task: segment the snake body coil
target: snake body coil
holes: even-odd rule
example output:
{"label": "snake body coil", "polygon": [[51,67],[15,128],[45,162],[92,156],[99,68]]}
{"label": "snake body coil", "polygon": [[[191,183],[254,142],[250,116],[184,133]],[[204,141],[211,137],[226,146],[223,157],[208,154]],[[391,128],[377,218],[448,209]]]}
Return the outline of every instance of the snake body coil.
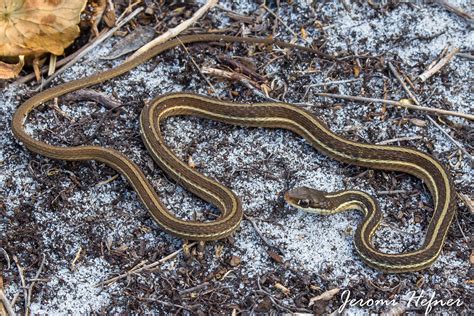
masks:
{"label": "snake body coil", "polygon": [[[162,228],[179,237],[190,240],[214,240],[226,237],[238,228],[243,215],[239,199],[229,189],[197,172],[179,160],[166,146],[160,131],[160,122],[167,117],[179,115],[192,115],[237,125],[288,129],[305,138],[314,148],[339,161],[369,168],[407,172],[423,180],[433,196],[434,210],[422,247],[416,251],[398,254],[388,254],[377,251],[369,242],[382,216],[376,205],[357,229],[355,239],[356,249],[367,264],[387,272],[399,272],[420,270],[430,265],[439,255],[455,211],[454,200],[454,191],[451,180],[443,166],[432,156],[410,148],[364,144],[348,140],[331,132],[324,123],[312,114],[294,105],[279,103],[237,104],[187,93],[178,93],[161,96],[145,106],[140,117],[142,138],[152,157],[166,173],[195,194],[219,208],[222,214],[216,221],[200,223],[181,220],[167,210],[138,166],[118,151],[97,146],[59,147],[35,140],[25,132],[24,125],[30,112],[44,102],[76,90],[94,85],[122,74],[137,66],[150,58],[179,45],[194,42],[237,42],[265,44],[308,51],[329,58],[315,50],[269,39],[245,38],[207,34],[184,36],[165,42],[140,56],[113,69],[51,88],[31,97],[19,107],[13,116],[12,129],[14,134],[29,150],[51,158],[67,160],[97,160],[105,163],[125,176],[136,191],[144,205]],[[345,194],[335,198],[342,204],[350,194]],[[358,208],[353,202],[352,207]]]}

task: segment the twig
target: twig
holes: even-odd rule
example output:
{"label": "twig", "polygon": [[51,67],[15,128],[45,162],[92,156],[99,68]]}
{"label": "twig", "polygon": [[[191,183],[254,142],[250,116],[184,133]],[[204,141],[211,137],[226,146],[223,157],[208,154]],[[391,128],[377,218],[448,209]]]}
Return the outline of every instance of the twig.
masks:
{"label": "twig", "polygon": [[457,141],[446,131],[433,119],[429,116],[426,117],[436,126],[436,127],[462,151],[466,156],[468,158],[472,161],[474,161],[474,157],[466,150],[462,144]]}
{"label": "twig", "polygon": [[[26,315],[29,315],[30,312],[31,300],[33,289],[33,288],[37,281],[29,281],[31,282],[28,288],[27,305],[26,311]],[[34,278],[36,280],[38,279],[44,267],[44,266],[46,259],[44,254],[39,268]]]}
{"label": "twig", "polygon": [[[403,88],[415,103],[420,108],[420,103],[417,98],[406,85],[403,79],[391,62],[388,63],[390,69],[402,86]],[[453,138],[432,118],[428,115],[425,116],[444,134],[467,156],[472,162],[474,159],[466,149],[458,142]],[[469,119],[474,120],[474,115],[465,114],[464,113],[462,117]],[[458,112],[452,112],[455,113],[461,114]],[[440,111],[439,109],[436,111]],[[433,110],[435,109],[430,109]],[[450,112],[452,111],[447,111]],[[460,115],[455,115],[458,116]]]}
{"label": "twig", "polygon": [[[284,21],[276,14],[264,4],[262,4],[261,7],[262,7],[272,15],[281,23],[282,23],[287,30],[296,38],[298,38],[299,37]],[[306,41],[304,38],[303,40],[306,42]]]}
{"label": "twig", "polygon": [[192,312],[194,311],[190,308],[182,305],[176,304],[161,300],[152,298],[138,297],[136,298],[139,300],[144,301],[155,302],[159,304],[161,304],[165,306],[172,307],[180,308],[186,310],[190,312]]}
{"label": "twig", "polygon": [[[214,75],[233,80],[238,80],[243,84],[255,94],[260,97],[268,101],[281,103],[285,101],[283,101],[273,98],[267,95],[260,90],[259,89],[259,85],[242,74],[209,67],[203,67],[201,71],[205,74],[209,74]],[[313,104],[305,103],[298,103],[290,102],[293,104],[304,106],[313,106]]]}
{"label": "twig", "polygon": [[315,93],[315,95],[325,97],[336,98],[354,101],[365,102],[373,102],[386,104],[395,106],[402,107],[413,110],[417,110],[444,115],[456,116],[471,120],[474,120],[474,115],[467,114],[454,111],[439,109],[430,108],[397,101],[382,99],[374,98],[370,98],[355,96],[335,94],[325,93]]}
{"label": "twig", "polygon": [[91,89],[84,89],[75,91],[61,98],[63,102],[77,101],[90,100],[98,103],[109,109],[113,109],[118,108],[123,105],[118,101],[104,93]]}
{"label": "twig", "polygon": [[218,0],[208,0],[208,2],[195,12],[193,16],[187,20],[184,21],[177,26],[167,31],[155,39],[151,41],[147,44],[143,46],[130,56],[127,60],[130,60],[142,54],[152,48],[176,36],[188,28],[204,15],[205,13],[217,4]]}
{"label": "twig", "polygon": [[179,38],[178,39],[186,53],[190,58],[193,64],[196,68],[203,78],[207,83],[213,91],[214,93],[217,91],[213,85],[209,80],[203,73],[201,70],[201,69],[192,56],[189,52],[186,46],[183,44]]}
{"label": "twig", "polygon": [[407,191],[405,190],[390,190],[386,191],[376,191],[377,195],[387,195],[398,194],[407,193]]}
{"label": "twig", "polygon": [[0,300],[3,305],[4,306],[6,310],[8,315],[10,316],[14,316],[16,315],[10,302],[4,293],[3,289],[0,289]]}
{"label": "twig", "polygon": [[79,248],[77,252],[76,253],[75,258],[74,256],[72,263],[71,261],[70,267],[71,271],[74,271],[75,269],[76,262],[78,261],[81,255],[82,251],[82,246],[79,246]]}
{"label": "twig", "polygon": [[198,290],[205,288],[210,284],[209,282],[205,282],[203,283],[198,285],[190,288],[179,291],[179,295],[182,296],[182,295],[190,293],[195,291]]}
{"label": "twig", "polygon": [[457,214],[455,215],[457,224],[460,231],[463,236],[464,239],[467,245],[469,242],[469,237],[468,239],[464,232],[459,222],[459,219]]}
{"label": "twig", "polygon": [[100,44],[112,35],[119,29],[127,23],[142,11],[144,7],[140,7],[135,10],[129,15],[122,20],[117,26],[111,29],[105,33],[101,36],[97,37],[94,42],[94,43],[89,46],[80,53],[78,54],[65,65],[54,74],[43,82],[36,90],[38,91],[50,83],[54,78],[62,73],[74,64],[80,59]]}
{"label": "twig", "polygon": [[307,309],[303,308],[299,308],[295,306],[285,306],[286,304],[277,299],[270,293],[264,289],[262,287],[260,283],[260,277],[257,277],[257,283],[259,290],[255,292],[262,294],[267,295],[270,300],[278,307],[284,310],[289,313],[294,314],[295,314],[294,310],[295,311],[302,313],[310,313],[311,311]]}
{"label": "twig", "polygon": [[281,253],[279,254],[284,254],[283,251],[276,246],[271,243],[263,234],[256,224],[252,217],[247,216],[249,215],[244,214],[244,218],[250,222],[257,233],[262,240],[270,249],[276,250]]}
{"label": "twig", "polygon": [[422,137],[420,136],[409,136],[405,137],[395,138],[378,142],[377,143],[377,144],[382,145],[384,145],[396,142],[402,141],[415,140],[422,139]]}
{"label": "twig", "polygon": [[305,85],[304,87],[315,87],[331,85],[348,83],[360,81],[363,79],[359,78],[355,78],[357,79],[352,79],[335,81],[331,81],[314,84]]}
{"label": "twig", "polygon": [[27,300],[28,296],[28,291],[26,285],[23,269],[19,263],[19,261],[18,259],[14,254],[13,259],[14,261],[17,266],[19,273],[21,283],[23,290],[24,299],[25,309],[25,316],[28,316],[28,304]]}
{"label": "twig", "polygon": [[256,80],[260,82],[262,82],[266,80],[263,76],[259,74],[254,70],[242,63],[225,55],[220,55],[219,57],[218,55],[218,60],[231,66],[235,68],[243,74],[252,77]]}
{"label": "twig", "polygon": [[455,47],[432,67],[424,72],[420,75],[417,77],[423,82],[424,82],[436,73],[443,67],[459,52],[459,48]]}
{"label": "twig", "polygon": [[[77,146],[82,145],[92,140],[97,136],[101,129],[104,123],[112,114],[115,110],[120,108],[123,105],[120,105],[116,108],[112,108],[108,110],[104,113],[99,121],[96,126],[93,132],[82,141],[80,141],[73,145]],[[111,181],[115,179],[116,178],[109,180]],[[106,182],[102,184],[109,183],[107,182]]]}
{"label": "twig", "polygon": [[7,264],[7,270],[9,270],[11,266],[10,258],[9,258],[8,254],[4,248],[0,247],[0,253],[2,253],[6,260]]}
{"label": "twig", "polygon": [[458,193],[458,196],[462,199],[466,206],[469,210],[470,212],[470,214],[474,215],[474,204],[472,200],[466,195],[462,193]]}
{"label": "twig", "polygon": [[220,69],[203,66],[201,70],[202,73],[205,74],[213,75],[221,77],[228,79],[239,81],[244,81],[251,84],[255,87],[259,87],[257,83],[251,80],[246,76],[243,74],[236,72],[232,72]]}
{"label": "twig", "polygon": [[14,308],[18,299],[18,298],[20,294],[18,291],[17,293],[15,293],[12,300],[11,301],[11,306]]}
{"label": "twig", "polygon": [[474,55],[466,53],[458,53],[457,52],[456,57],[466,58],[467,59],[474,60]]}
{"label": "twig", "polygon": [[472,20],[474,17],[473,15],[468,13],[457,7],[451,4],[444,0],[437,0],[436,2],[447,10],[456,14],[468,20]]}
{"label": "twig", "polygon": [[[181,252],[183,251],[183,248],[180,249],[157,261],[137,269],[132,269],[132,270],[102,282],[96,285],[97,286],[104,286],[109,285],[123,278],[125,278],[133,274],[137,274],[145,270],[149,270],[154,268],[169,260],[173,259],[175,257]],[[197,244],[197,242],[194,242],[190,244],[189,243],[188,247],[191,247]]]}

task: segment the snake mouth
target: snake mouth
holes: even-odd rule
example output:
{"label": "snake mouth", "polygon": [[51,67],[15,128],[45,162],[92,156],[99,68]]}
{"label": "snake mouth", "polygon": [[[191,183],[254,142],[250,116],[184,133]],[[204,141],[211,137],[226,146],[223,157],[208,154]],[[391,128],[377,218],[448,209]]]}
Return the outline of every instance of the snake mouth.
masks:
{"label": "snake mouth", "polygon": [[290,191],[288,191],[284,193],[284,200],[290,205],[297,208],[304,208],[304,205],[301,205],[301,200],[293,196]]}

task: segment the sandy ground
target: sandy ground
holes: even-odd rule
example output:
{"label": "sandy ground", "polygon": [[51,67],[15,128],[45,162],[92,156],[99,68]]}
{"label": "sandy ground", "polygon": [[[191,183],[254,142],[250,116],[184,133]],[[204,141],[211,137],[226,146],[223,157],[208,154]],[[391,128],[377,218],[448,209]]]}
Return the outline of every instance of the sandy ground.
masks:
{"label": "sandy ground", "polygon": [[[459,300],[459,307],[435,306],[433,310],[467,315],[473,312],[471,256],[472,214],[461,201],[442,254],[435,264],[422,272],[391,275],[368,268],[353,249],[352,236],[361,216],[353,211],[326,217],[307,213],[286,206],[282,195],[287,189],[303,185],[329,191],[353,187],[377,196],[385,216],[373,242],[380,250],[394,254],[419,248],[432,212],[431,198],[420,181],[404,174],[374,171],[342,164],[316,152],[304,140],[287,131],[237,127],[195,118],[170,118],[163,126],[167,143],[185,162],[191,157],[199,171],[231,188],[242,200],[245,214],[252,219],[258,230],[246,219],[232,238],[206,244],[204,258],[179,254],[153,270],[131,275],[106,287],[98,284],[139,264],[152,263],[182,248],[183,242],[161,231],[143,207],[125,179],[98,162],[68,163],[33,154],[16,142],[9,129],[12,115],[34,86],[7,84],[0,93],[0,197],[0,244],[12,262],[0,259],[4,290],[10,301],[18,295],[14,308],[21,313],[27,303],[19,274],[25,277],[27,287],[34,282],[30,304],[33,314],[189,312],[198,314],[244,312],[288,312],[331,313],[342,309],[346,292],[356,299],[391,300],[410,313],[422,313],[428,308],[412,297]],[[271,97],[290,103],[306,103],[303,107],[321,117],[333,131],[355,141],[374,143],[406,137],[390,144],[411,146],[433,155],[449,167],[457,191],[472,198],[473,176],[471,161],[424,114],[370,103],[357,103],[317,97],[313,92],[327,92],[398,100],[408,97],[387,66],[390,61],[413,82],[422,105],[472,114],[472,60],[458,56],[427,82],[414,81],[448,47],[459,47],[462,53],[472,53],[474,38],[469,22],[437,5],[394,4],[380,7],[352,4],[349,11],[336,1],[313,5],[295,0],[293,4],[267,5],[280,19],[250,0],[237,5],[225,0],[189,32],[223,29],[227,35],[270,36],[289,41],[297,32],[299,44],[319,46],[326,53],[337,56],[361,56],[329,62],[304,53],[246,45],[224,46],[201,44],[169,51],[120,77],[93,88],[115,97],[124,104],[122,112],[108,116],[93,140],[89,140],[107,110],[94,102],[60,103],[60,112],[47,106],[31,115],[27,128],[32,135],[47,142],[70,146],[84,141],[121,150],[142,167],[169,209],[184,219],[213,220],[216,210],[167,178],[147,154],[139,136],[138,116],[145,101],[167,92],[187,91],[243,102],[265,101],[242,83],[200,74],[195,65],[227,69],[216,56],[224,54],[254,64],[271,89]],[[111,38],[54,81],[55,85],[120,65],[124,58],[106,62],[99,57],[109,55],[120,37]],[[472,155],[472,122],[451,116],[436,121]],[[156,10],[164,30],[175,25],[185,17],[172,14],[178,6]],[[349,314],[388,311],[390,306],[356,306],[343,309]],[[341,289],[331,298],[309,305],[310,299],[332,289]],[[308,90],[307,85],[356,79],[347,83],[316,86]],[[183,14],[195,11],[199,4],[184,6]],[[469,1],[451,1],[466,10]],[[235,19],[235,13],[251,19]],[[302,40],[302,27],[308,36]],[[41,274],[36,274],[43,260]],[[272,244],[267,245],[259,233]]]}

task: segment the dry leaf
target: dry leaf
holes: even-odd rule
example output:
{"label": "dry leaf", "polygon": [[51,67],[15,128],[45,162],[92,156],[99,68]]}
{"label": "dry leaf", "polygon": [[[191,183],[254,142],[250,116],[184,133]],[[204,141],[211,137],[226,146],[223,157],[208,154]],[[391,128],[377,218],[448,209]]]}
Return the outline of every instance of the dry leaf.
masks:
{"label": "dry leaf", "polygon": [[269,250],[268,252],[267,250],[268,255],[276,262],[278,263],[282,263],[283,262],[283,258],[277,253],[273,251]]}
{"label": "dry leaf", "polygon": [[108,27],[113,28],[111,27],[115,26],[116,21],[115,8],[114,4],[112,1],[108,1],[108,5],[105,13],[103,17],[104,22],[106,23]]}
{"label": "dry leaf", "polygon": [[360,74],[361,68],[357,63],[355,63],[353,69],[354,77],[358,78]]}
{"label": "dry leaf", "polygon": [[215,257],[218,258],[222,257],[223,253],[224,247],[223,245],[216,245],[215,248]]}
{"label": "dry leaf", "polygon": [[79,34],[79,29],[78,24],[80,20],[80,13],[85,6],[87,0],[4,0],[2,6],[0,6],[0,56],[39,55],[48,52],[58,55],[63,54],[64,48],[70,45]]}
{"label": "dry leaf", "polygon": [[241,258],[237,256],[232,256],[229,263],[232,267],[236,267],[236,266],[240,265],[241,261]]}
{"label": "dry leaf", "polygon": [[317,301],[324,300],[322,301],[327,301],[332,299],[340,290],[339,288],[335,288],[325,292],[318,296],[311,298],[308,306],[310,307],[311,306]]}
{"label": "dry leaf", "polygon": [[409,120],[411,121],[410,122],[415,125],[421,127],[423,127],[427,126],[427,122],[424,120],[413,118]]}
{"label": "dry leaf", "polygon": [[106,60],[110,60],[118,58],[128,53],[136,50],[144,45],[153,39],[155,35],[155,31],[153,27],[148,27],[138,27],[132,32],[115,44],[107,56],[100,58]]}
{"label": "dry leaf", "polygon": [[99,32],[98,28],[99,24],[101,21],[106,10],[107,5],[107,1],[105,0],[99,0],[96,2],[92,2],[91,5],[93,8],[92,16],[90,17],[90,21],[92,25],[92,30],[94,34],[95,38],[99,36]]}
{"label": "dry leaf", "polygon": [[305,29],[303,28],[301,28],[301,34],[303,39],[306,39],[308,35]]}
{"label": "dry leaf", "polygon": [[191,155],[190,157],[189,155],[188,160],[188,165],[189,167],[194,169],[196,166],[196,165]]}
{"label": "dry leaf", "polygon": [[275,283],[275,287],[281,291],[285,294],[286,294],[286,295],[290,293],[290,290],[288,288],[277,282]]}
{"label": "dry leaf", "polygon": [[22,69],[24,65],[24,57],[22,54],[19,58],[19,62],[15,64],[5,63],[1,61],[0,62],[0,79],[7,79],[14,78],[19,74]]}
{"label": "dry leaf", "polygon": [[413,103],[411,99],[402,99],[398,101],[400,102],[399,103],[403,105],[413,105]]}

